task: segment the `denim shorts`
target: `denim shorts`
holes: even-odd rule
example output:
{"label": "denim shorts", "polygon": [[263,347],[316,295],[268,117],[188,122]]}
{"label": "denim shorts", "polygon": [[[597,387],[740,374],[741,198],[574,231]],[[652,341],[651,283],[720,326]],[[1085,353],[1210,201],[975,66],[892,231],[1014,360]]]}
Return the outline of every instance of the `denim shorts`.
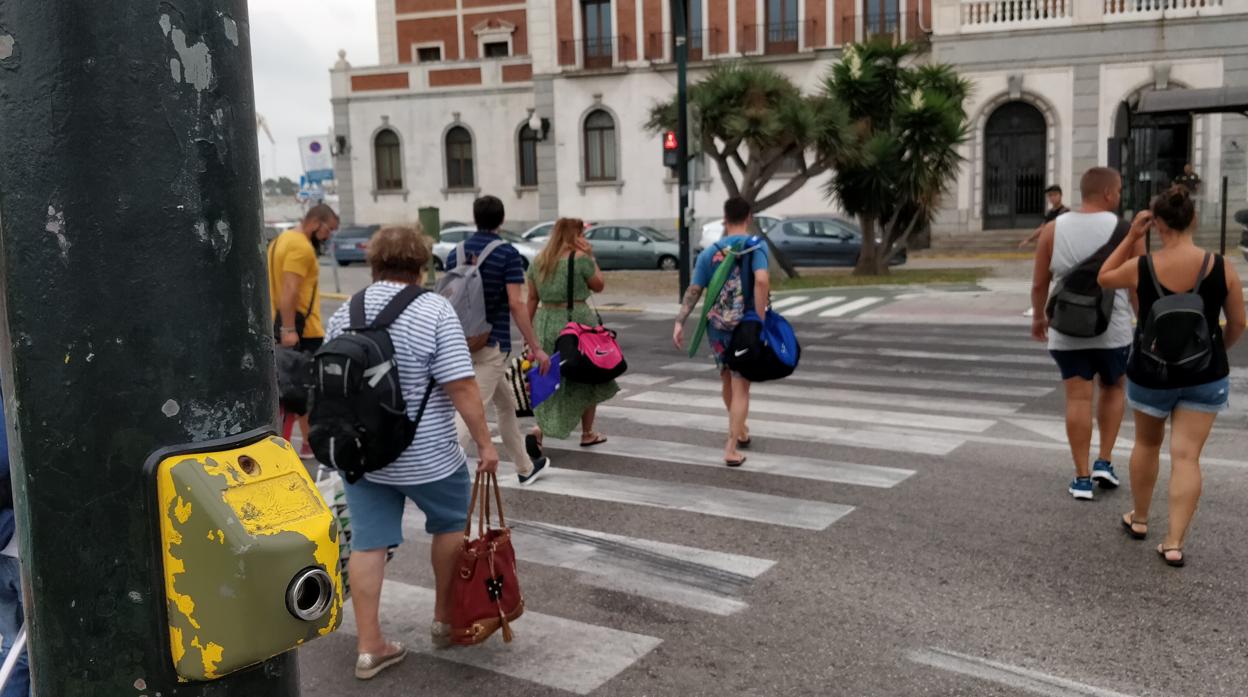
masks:
{"label": "denim shorts", "polygon": [[1077,377],[1090,382],[1099,374],[1103,386],[1112,386],[1117,384],[1125,374],[1130,350],[1130,346],[1118,348],[1106,349],[1049,350],[1058,367],[1063,381]]}
{"label": "denim shorts", "polygon": [[416,485],[394,485],[374,483],[364,479],[344,485],[350,517],[351,547],[353,551],[366,551],[395,547],[403,542],[402,519],[406,500],[410,498],[426,516],[425,530],[431,535],[463,531],[467,524],[467,510],[470,502],[471,482],[466,464],[449,476],[437,481]]}
{"label": "denim shorts", "polygon": [[1165,419],[1178,409],[1210,413],[1217,413],[1229,408],[1229,378],[1223,378],[1213,382],[1189,387],[1169,389],[1152,389],[1128,381],[1127,392],[1128,402],[1133,409],[1149,416]]}

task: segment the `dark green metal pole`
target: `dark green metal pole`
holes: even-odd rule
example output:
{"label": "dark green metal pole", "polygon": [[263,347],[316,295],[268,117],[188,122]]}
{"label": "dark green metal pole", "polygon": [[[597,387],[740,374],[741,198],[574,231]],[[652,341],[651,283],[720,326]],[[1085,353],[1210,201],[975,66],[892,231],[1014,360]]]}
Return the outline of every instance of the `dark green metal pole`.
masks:
{"label": "dark green metal pole", "polygon": [[689,165],[687,81],[688,35],[686,0],[673,0],[672,13],[677,74],[677,97],[678,119],[677,132],[679,183],[678,239],[679,243],[679,277],[680,297],[677,302],[682,301],[691,280],[691,250],[688,214],[689,200]]}
{"label": "dark green metal pole", "polygon": [[275,423],[274,363],[261,235],[261,204],[246,0],[55,0],[0,3],[0,260],[3,276],[3,362],[35,692],[42,697],[152,696],[291,697],[300,691],[293,652],[212,683],[178,683],[170,661],[157,544],[158,528],[142,466],[159,447],[224,437]]}

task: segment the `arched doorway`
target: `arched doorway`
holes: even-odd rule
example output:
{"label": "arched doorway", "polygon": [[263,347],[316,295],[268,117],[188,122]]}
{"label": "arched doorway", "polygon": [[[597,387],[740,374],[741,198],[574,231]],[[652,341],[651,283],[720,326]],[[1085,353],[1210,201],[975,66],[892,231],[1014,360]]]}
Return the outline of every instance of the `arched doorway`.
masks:
{"label": "arched doorway", "polygon": [[1047,127],[1043,114],[1035,107],[1023,101],[1011,101],[997,108],[990,116],[985,127],[984,181],[984,229],[1014,229],[1035,227],[1043,220],[1045,179],[1047,161],[1046,152]]}

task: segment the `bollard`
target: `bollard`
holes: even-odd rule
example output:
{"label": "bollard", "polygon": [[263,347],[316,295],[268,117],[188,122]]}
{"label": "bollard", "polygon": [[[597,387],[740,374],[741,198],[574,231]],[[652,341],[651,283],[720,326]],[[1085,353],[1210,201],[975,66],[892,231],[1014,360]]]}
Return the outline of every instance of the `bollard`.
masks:
{"label": "bollard", "polygon": [[[134,695],[193,697],[292,697],[300,694],[296,658],[290,651],[208,683],[179,678],[170,654],[170,627],[160,558],[160,515],[145,462],[165,448],[237,437],[275,423],[276,402],[272,335],[264,260],[247,0],[179,0],[175,2],[56,1],[0,3],[0,263],[3,269],[2,350],[17,514],[30,633],[28,646],[35,694],[59,697]],[[285,613],[282,592],[271,600]]]}

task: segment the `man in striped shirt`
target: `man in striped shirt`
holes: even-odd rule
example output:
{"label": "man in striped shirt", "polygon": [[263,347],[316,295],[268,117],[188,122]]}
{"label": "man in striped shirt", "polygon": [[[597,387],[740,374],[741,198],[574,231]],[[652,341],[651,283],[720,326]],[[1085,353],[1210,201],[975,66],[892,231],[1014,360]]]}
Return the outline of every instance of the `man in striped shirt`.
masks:
{"label": "man in striped shirt", "polygon": [[[525,267],[523,257],[512,245],[504,243],[485,258],[479,270],[485,295],[486,316],[493,327],[487,345],[471,355],[481,395],[494,404],[499,432],[505,448],[515,465],[520,484],[527,485],[537,480],[550,464],[550,458],[542,456],[531,458],[527,451],[515,412],[517,404],[506,374],[511,345],[510,327],[513,320],[533,354],[533,362],[540,366],[543,374],[549,369],[550,358],[541,348],[527,311],[524,291]],[[500,240],[498,233],[505,216],[504,204],[496,197],[486,195],[474,201],[474,219],[479,231],[463,243],[468,262],[472,264],[490,243]],[[454,269],[460,261],[455,250],[448,255],[446,269]],[[467,441],[468,431],[461,420],[458,425],[461,444]]]}

